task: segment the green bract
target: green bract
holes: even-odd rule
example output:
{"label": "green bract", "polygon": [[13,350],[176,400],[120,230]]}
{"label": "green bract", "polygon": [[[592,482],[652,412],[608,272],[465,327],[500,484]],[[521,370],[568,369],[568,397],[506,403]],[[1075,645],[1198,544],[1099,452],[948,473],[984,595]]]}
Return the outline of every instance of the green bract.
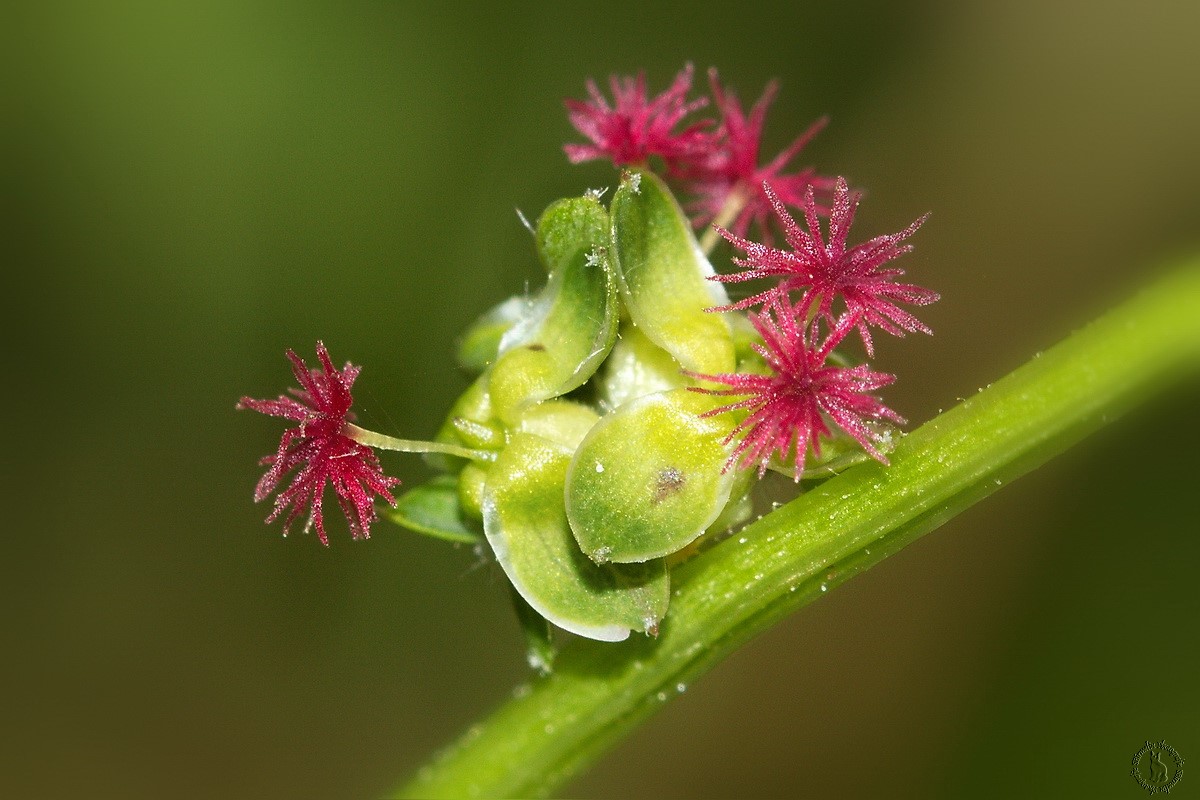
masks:
{"label": "green bract", "polygon": [[726,469],[736,414],[701,416],[719,405],[713,397],[687,390],[696,384],[683,370],[711,373],[732,372],[737,355],[749,353],[746,333],[707,308],[728,302],[683,213],[663,183],[651,173],[626,173],[607,211],[593,194],[552,204],[537,222],[535,243],[549,280],[537,297],[509,299],[473,323],[460,345],[458,359],[465,368],[482,373],[453,406],[437,439],[496,457],[471,461],[454,456],[430,456],[431,463],[449,474],[407,494],[391,518],[415,531],[470,542],[479,526],[517,594],[517,609],[529,641],[531,662],[547,669],[551,658],[543,621],[599,641],[624,639],[632,631],[654,632],[667,609],[670,589],[666,563],[708,530],[723,530],[747,518],[750,477]]}
{"label": "green bract", "polygon": [[498,416],[511,425],[523,407],[566,393],[588,380],[611,349],[617,333],[617,285],[607,260],[610,240],[608,215],[596,199],[589,196],[556,202],[542,215],[537,227],[537,249],[549,273],[549,284],[499,340],[499,356],[493,367],[489,387]]}
{"label": "green bract", "polygon": [[627,173],[612,202],[614,252],[624,302],[634,323],[656,344],[672,355],[684,369],[711,374],[731,372],[735,365],[730,326],[724,315],[706,312],[708,308],[730,303],[721,284],[706,279],[715,274],[692,232],[691,225],[664,183],[654,173]]}

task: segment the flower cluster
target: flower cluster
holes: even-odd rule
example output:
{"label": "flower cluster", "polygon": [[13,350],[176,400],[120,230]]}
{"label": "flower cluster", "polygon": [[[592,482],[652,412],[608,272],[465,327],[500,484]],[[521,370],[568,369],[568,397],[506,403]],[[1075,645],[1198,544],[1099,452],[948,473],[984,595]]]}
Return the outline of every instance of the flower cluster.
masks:
{"label": "flower cluster", "polygon": [[591,141],[591,145],[567,144],[564,148],[572,163],[608,157],[617,166],[644,163],[652,154],[673,163],[681,163],[709,152],[715,141],[713,133],[707,130],[707,123],[695,123],[678,132],[673,130],[685,116],[707,105],[707,100],[702,98],[688,102],[685,97],[691,89],[692,69],[689,64],[676,78],[671,87],[652,100],[648,100],[644,73],[633,77],[610,76],[610,88],[615,102],[611,107],[594,82],[588,81],[587,86],[590,102],[569,99],[565,101],[572,125]]}
{"label": "flower cluster", "polygon": [[[713,413],[743,409],[752,411],[726,439],[741,438],[727,464],[757,465],[761,476],[775,454],[794,465],[794,478],[800,480],[809,447],[819,456],[821,437],[832,434],[822,419],[822,412],[877,460],[887,464],[885,455],[874,445],[886,435],[871,423],[904,421],[870,393],[894,381],[893,375],[870,371],[866,365],[848,368],[827,365],[826,360],[851,330],[857,330],[868,354],[874,353],[870,325],[900,337],[906,332],[932,332],[914,316],[895,304],[900,301],[922,306],[938,300],[938,294],[913,284],[895,282],[903,270],[884,266],[912,249],[905,242],[927,218],[922,217],[898,233],[882,235],[853,246],[846,244],[860,196],[838,177],[826,238],[822,237],[817,205],[810,187],[804,201],[805,228],[794,220],[771,189],[764,184],[763,190],[785,232],[789,251],[747,240],[721,228],[719,233],[746,256],[732,259],[743,271],[713,276],[714,280],[732,283],[772,277],[779,281],[765,291],[712,311],[734,311],[762,305],[764,310],[749,317],[765,344],[755,346],[772,375],[699,375],[695,377],[729,386],[723,390],[698,389],[715,394],[748,395],[748,399],[722,407]],[[818,346],[822,323],[830,332]]]}
{"label": "flower cluster", "polygon": [[731,284],[759,278],[779,278],[777,285],[719,310],[743,309],[787,298],[794,291],[801,296],[795,307],[797,316],[821,318],[833,326],[838,317],[834,309],[834,300],[841,299],[845,314],[853,318],[868,354],[873,355],[873,343],[868,326],[872,325],[899,337],[906,332],[932,332],[914,316],[896,305],[897,301],[923,306],[938,300],[937,293],[912,284],[895,282],[904,270],[884,266],[913,248],[904,242],[928,219],[926,214],[898,233],[881,235],[851,247],[846,242],[862,193],[850,191],[844,178],[837,178],[827,237],[823,241],[818,216],[819,211],[811,189],[806,195],[803,207],[807,230],[794,220],[768,185],[762,188],[785,232],[790,252],[751,241],[720,228],[721,235],[747,255],[734,261],[743,271],[713,278]]}
{"label": "flower cluster", "polygon": [[694,122],[676,132],[676,128],[687,115],[710,105],[706,97],[687,102],[694,74],[690,64],[677,75],[670,88],[652,100],[648,99],[644,73],[633,77],[609,77],[615,104],[610,106],[593,81],[587,84],[590,102],[565,99],[571,123],[591,144],[568,144],[563,147],[572,163],[606,158],[618,166],[645,165],[653,155],[663,161],[667,177],[675,181],[690,200],[684,205],[697,229],[715,222],[744,237],[754,222],[765,240],[770,241],[771,201],[763,187],[766,183],[785,204],[799,208],[810,191],[823,198],[833,189],[834,181],[807,168],[791,173],[783,171],[828,121],[819,119],[769,162],[760,165],[760,147],[766,115],[778,89],[772,81],[747,114],[735,92],[722,85],[715,69],[708,71],[713,103],[721,119]]}
{"label": "flower cluster", "polygon": [[[766,115],[777,89],[772,81],[747,114],[734,92],[722,85],[715,70],[708,72],[713,104],[721,114],[719,123],[709,136],[696,123],[675,135],[669,133],[688,111],[706,104],[684,102],[693,77],[690,65],[679,73],[669,91],[647,103],[643,79],[611,78],[618,104],[611,110],[590,83],[589,126],[581,125],[577,113],[571,115],[572,124],[593,142],[593,146],[566,145],[573,161],[607,157],[618,165],[661,157],[668,177],[679,181],[692,198],[686,206],[696,227],[709,225],[745,256],[732,258],[741,270],[711,278],[728,284],[771,278],[777,283],[742,300],[709,310],[727,312],[761,308],[748,316],[763,342],[754,346],[771,374],[688,374],[697,380],[726,385],[726,389],[695,388],[698,392],[746,397],[704,415],[741,411],[749,412],[725,440],[738,442],[725,466],[755,467],[762,475],[775,457],[792,464],[796,481],[801,477],[809,448],[819,455],[821,438],[833,435],[827,419],[859,443],[869,455],[887,463],[877,445],[885,435],[876,423],[903,421],[871,393],[893,381],[895,376],[872,371],[865,365],[839,368],[826,361],[851,330],[857,331],[869,356],[875,354],[871,327],[899,336],[931,330],[898,303],[923,306],[938,300],[936,292],[898,280],[904,272],[890,263],[912,249],[907,241],[927,219],[923,216],[901,231],[849,246],[849,233],[861,196],[841,177],[827,178],[807,168],[787,175],[783,169],[828,122],[820,118],[771,161],[760,166],[760,146]],[[772,223],[784,235],[788,250],[772,247]],[[763,243],[746,238],[753,222]],[[789,206],[803,212],[803,226],[790,215]],[[828,217],[828,235],[822,235],[820,217]],[[616,89],[637,85],[639,94]],[[607,138],[594,135],[599,129],[611,133]],[[573,112],[581,105],[566,101]]]}
{"label": "flower cluster", "polygon": [[[589,142],[564,146],[572,163],[602,158],[628,170],[622,204],[650,203],[682,222],[677,240],[666,230],[630,245],[629,238],[646,234],[619,221],[616,206],[606,211],[594,197],[547,211],[548,269],[561,274],[548,284],[546,302],[563,303],[563,314],[518,320],[525,306],[502,305],[483,320],[472,341],[483,350],[467,361],[485,372],[433,443],[403,440],[364,430],[353,424],[351,388],[360,370],[351,364],[335,368],[324,345],[317,342],[318,368],[311,369],[293,351],[287,351],[299,387],[274,400],[242,398],[237,407],[291,420],[256,489],[256,502],[278,492],[268,522],[282,517],[285,531],[303,515],[327,545],[322,500],[331,485],[354,538],[369,538],[376,497],[397,506],[391,491],[400,481],[383,473],[375,448],[453,456],[463,485],[504,486],[504,478],[485,484],[510,426],[530,407],[578,387],[582,368],[602,382],[650,368],[633,344],[621,351],[627,369],[596,373],[624,311],[672,355],[696,352],[708,342],[674,341],[682,332],[704,329],[705,311],[746,315],[756,334],[737,372],[718,372],[722,367],[686,371],[692,392],[731,398],[686,413],[720,419],[724,446],[713,456],[712,471],[780,469],[800,479],[808,462],[838,430],[885,464],[887,425],[904,422],[874,394],[895,378],[833,354],[850,333],[857,333],[868,355],[874,355],[872,329],[895,335],[931,331],[904,306],[923,306],[939,299],[936,293],[904,281],[894,261],[912,249],[908,241],[926,219],[922,217],[903,230],[850,245],[850,231],[861,197],[845,180],[787,166],[827,123],[820,118],[771,160],[761,160],[761,138],[777,86],[772,82],[748,110],[712,69],[708,74],[710,97],[690,98],[694,74],[689,64],[663,93],[651,97],[644,74],[610,77],[611,101],[589,80],[587,100],[566,100],[570,122]],[[708,308],[696,303],[691,324],[672,327],[665,319],[689,310],[631,297],[623,312],[604,288],[603,271],[615,268],[598,254],[628,246],[640,253],[659,248],[654,286],[703,286],[706,278],[730,285],[766,279],[773,285],[734,302]],[[704,259],[688,267],[697,242],[687,229],[685,212],[694,227],[707,227],[705,250],[724,238],[735,250],[732,271],[714,275]],[[434,527],[447,539],[471,538],[456,514],[480,521],[482,501],[467,492],[450,501],[453,513]],[[570,267],[570,247],[584,248],[586,264],[560,299],[554,296]],[[580,326],[531,333],[560,318],[589,321]],[[655,201],[641,186],[648,169],[659,190]],[[429,529],[430,494],[414,527]],[[682,210],[667,187],[670,182],[686,194]],[[549,406],[542,416],[567,415],[566,407]],[[604,384],[602,394],[620,396],[624,389]],[[520,348],[508,327],[530,340]],[[786,247],[774,247],[772,232],[782,234]],[[718,112],[715,118],[694,117],[708,107]],[[557,441],[579,440],[563,428]],[[591,543],[591,529],[574,531]],[[552,343],[557,354],[542,358]],[[663,474],[677,474],[673,461]],[[575,507],[572,525],[583,519]]]}
{"label": "flower cluster", "polygon": [[256,487],[255,501],[260,502],[274,492],[287,474],[295,470],[290,485],[276,497],[274,508],[266,520],[269,524],[287,511],[284,521],[285,534],[293,522],[307,511],[307,527],[315,526],[322,544],[329,545],[324,525],[322,499],[327,484],[332,484],[354,539],[369,539],[370,525],[376,519],[373,498],[376,494],[394,506],[396,501],[390,491],[401,481],[385,475],[374,450],[350,438],[348,425],[353,418],[351,388],[361,368],[348,363],[340,370],[336,369],[323,343],[318,341],[316,347],[321,369],[310,369],[294,351],[286,351],[300,389],[293,388],[275,400],[242,398],[236,407],[296,421],[299,425],[284,431],[276,454],[266,456],[261,463],[270,466]]}
{"label": "flower cluster", "polygon": [[742,373],[711,375],[688,373],[697,379],[728,385],[727,389],[695,388],[705,394],[743,396],[748,398],[725,405],[701,415],[710,416],[740,409],[750,412],[726,439],[726,444],[741,437],[725,466],[755,467],[761,478],[776,452],[785,462],[791,452],[795,481],[801,479],[810,445],[814,455],[820,456],[820,438],[832,435],[826,417],[857,441],[870,455],[886,464],[886,458],[876,445],[884,438],[874,422],[902,423],[906,421],[870,393],[895,381],[893,375],[872,371],[865,365],[844,368],[827,363],[831,353],[854,326],[854,317],[846,314],[820,344],[815,344],[816,327],[797,324],[796,310],[782,299],[760,313],[751,313],[748,317],[764,343],[752,345],[770,369],[770,374]]}

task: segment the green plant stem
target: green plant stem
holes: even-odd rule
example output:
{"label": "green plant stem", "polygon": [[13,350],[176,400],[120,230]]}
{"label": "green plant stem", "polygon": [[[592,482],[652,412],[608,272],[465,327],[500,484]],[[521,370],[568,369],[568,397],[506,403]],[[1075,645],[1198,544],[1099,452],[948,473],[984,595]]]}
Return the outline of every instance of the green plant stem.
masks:
{"label": "green plant stem", "polygon": [[343,430],[344,434],[358,443],[375,448],[410,453],[434,453],[452,455],[476,461],[494,461],[497,455],[492,452],[472,449],[448,443],[401,439],[362,428],[352,423],[345,423]]}
{"label": "green plant stem", "polygon": [[745,641],[852,576],[872,566],[1022,474],[1028,472],[1165,383],[1196,372],[1200,362],[1200,263],[1199,259],[1160,280],[1148,290],[901,440],[891,455],[890,468],[873,462],[857,465],[775,511],[675,571],[672,605],[656,639],[639,637],[617,644],[575,640],[559,655],[554,673],[519,688],[511,699],[428,764],[399,794],[414,797],[522,797],[547,795],[579,772],[619,739]]}
{"label": "green plant stem", "polygon": [[735,220],[747,201],[746,190],[739,186],[737,190],[732,191],[714,218],[701,236],[700,241],[701,249],[706,255],[710,255],[720,240],[717,228],[727,228]]}

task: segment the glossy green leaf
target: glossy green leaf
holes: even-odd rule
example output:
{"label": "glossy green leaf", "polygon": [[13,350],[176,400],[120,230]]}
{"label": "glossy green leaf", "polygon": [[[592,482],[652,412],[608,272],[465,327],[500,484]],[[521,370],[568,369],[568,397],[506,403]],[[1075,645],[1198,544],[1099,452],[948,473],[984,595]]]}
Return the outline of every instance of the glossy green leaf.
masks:
{"label": "glossy green leaf", "polygon": [[410,490],[397,499],[396,508],[385,511],[384,515],[394,522],[414,532],[450,541],[474,544],[483,540],[483,534],[472,527],[462,518],[458,498],[458,482],[453,476],[438,476],[428,483]]}
{"label": "glossy green leaf", "polygon": [[609,263],[610,227],[607,212],[593,196],[556,201],[540,218],[537,230],[538,252],[550,275],[543,293],[529,303],[521,318],[506,332],[499,345],[500,355],[492,369],[489,390],[499,417],[511,425],[522,408],[566,393],[588,381],[610,350],[616,337],[618,319],[617,284]]}
{"label": "glossy green leaf", "polygon": [[662,560],[634,565],[596,565],[581,552],[568,526],[563,504],[563,488],[571,451],[537,435],[517,432],[492,466],[484,488],[483,517],[485,532],[499,563],[518,592],[537,612],[559,627],[584,637],[604,641],[618,641],[627,638],[631,630],[654,632],[669,602],[669,581]]}
{"label": "glossy green leaf", "polygon": [[708,313],[704,309],[730,302],[721,284],[706,279],[715,274],[695,237],[690,224],[665,184],[651,172],[627,173],[611,204],[614,256],[623,299],[633,321],[653,342],[669,353],[686,369],[709,374],[734,371],[734,347],[729,323],[721,313]]}
{"label": "glossy green leaf", "polygon": [[469,326],[459,342],[456,354],[457,362],[463,367],[474,372],[481,372],[496,360],[502,338],[522,316],[527,307],[527,303],[523,298],[514,296],[492,308]]}
{"label": "glossy green leaf", "polygon": [[735,475],[721,471],[730,453],[722,441],[731,429],[724,415],[705,419],[699,415],[713,407],[713,398],[680,388],[632,401],[606,416],[593,427],[574,455],[567,477],[566,490],[567,513],[572,530],[582,550],[596,562],[640,562],[674,553],[703,533],[719,517],[729,499]]}

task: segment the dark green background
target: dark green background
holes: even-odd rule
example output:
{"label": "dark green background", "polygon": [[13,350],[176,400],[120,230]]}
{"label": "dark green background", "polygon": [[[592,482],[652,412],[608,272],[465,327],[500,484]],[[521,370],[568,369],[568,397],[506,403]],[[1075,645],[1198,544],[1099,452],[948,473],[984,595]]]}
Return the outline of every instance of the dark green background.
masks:
{"label": "dark green background", "polygon": [[[380,524],[369,542],[354,544],[336,522],[331,548],[261,525],[267,508],[251,505],[257,458],[274,447],[281,425],[233,408],[239,395],[272,396],[288,385],[287,346],[310,356],[315,339],[365,368],[356,397],[364,423],[401,436],[428,437],[465,380],[450,364],[455,334],[483,308],[541,279],[514,206],[533,216],[555,198],[614,182],[608,167],[567,165],[560,144],[573,138],[559,101],[582,94],[584,78],[645,68],[658,88],[687,60],[714,66],[749,99],[773,76],[783,84],[766,139],[775,149],[824,112],[833,119],[803,160],[869,189],[855,232],[866,238],[934,212],[902,266],[945,299],[922,314],[938,334],[881,341],[876,366],[900,374],[888,401],[919,423],[1044,349],[1146,278],[1151,264],[1196,246],[1200,172],[1195,3],[1020,3],[579,4],[540,2],[481,7],[406,3],[37,4],[7,13],[4,193],[11,198],[4,290],[6,473],[4,713],[0,792],[10,796],[169,797],[377,797],[527,676],[501,574],[472,554]],[[778,627],[705,677],[568,791],[578,797],[879,796],[1144,796],[1129,776],[1130,757],[1149,739],[1165,739],[1187,759],[1200,759],[1196,506],[1197,396],[1193,391],[1147,408]],[[411,484],[426,475],[419,458],[384,455],[387,468]],[[1185,775],[1172,797],[1198,791],[1200,775]]]}

